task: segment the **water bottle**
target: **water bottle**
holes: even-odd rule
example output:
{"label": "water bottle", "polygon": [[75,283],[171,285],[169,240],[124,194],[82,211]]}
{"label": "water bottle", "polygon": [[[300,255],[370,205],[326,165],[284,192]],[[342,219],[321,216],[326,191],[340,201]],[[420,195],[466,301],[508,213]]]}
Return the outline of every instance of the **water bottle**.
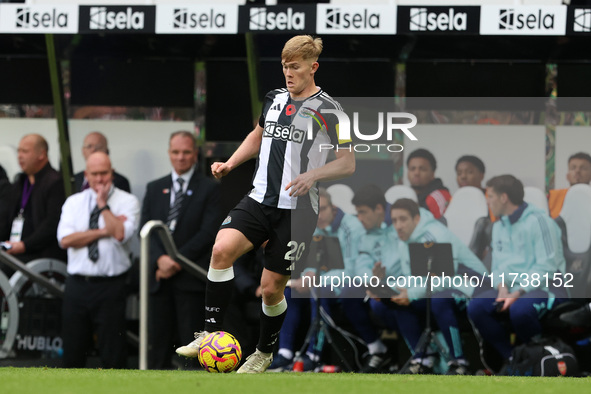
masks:
{"label": "water bottle", "polygon": [[293,365],[293,372],[303,372],[304,370],[304,363],[301,357],[296,357],[296,358]]}
{"label": "water bottle", "polygon": [[336,365],[319,365],[315,370],[315,372],[320,373],[337,373],[342,371],[341,367],[340,367]]}

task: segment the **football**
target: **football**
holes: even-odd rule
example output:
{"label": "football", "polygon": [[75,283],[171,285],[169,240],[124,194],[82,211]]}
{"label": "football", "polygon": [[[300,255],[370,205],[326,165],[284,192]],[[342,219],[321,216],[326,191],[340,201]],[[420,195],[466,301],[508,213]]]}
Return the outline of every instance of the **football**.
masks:
{"label": "football", "polygon": [[225,373],[230,372],[237,368],[241,360],[242,354],[241,346],[234,336],[224,331],[217,331],[206,336],[199,346],[198,355],[198,359],[201,365],[206,371],[216,373]]}

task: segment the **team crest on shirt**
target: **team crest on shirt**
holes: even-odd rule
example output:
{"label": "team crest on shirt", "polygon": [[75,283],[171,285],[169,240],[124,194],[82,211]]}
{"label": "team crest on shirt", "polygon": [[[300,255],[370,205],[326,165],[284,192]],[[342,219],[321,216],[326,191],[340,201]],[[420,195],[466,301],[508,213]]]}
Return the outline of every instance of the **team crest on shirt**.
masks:
{"label": "team crest on shirt", "polygon": [[226,225],[230,223],[232,219],[231,216],[227,216],[225,220],[223,221],[222,225]]}
{"label": "team crest on shirt", "polygon": [[497,251],[502,252],[503,248],[503,244],[501,240],[497,241],[496,246],[496,250],[499,250]]}

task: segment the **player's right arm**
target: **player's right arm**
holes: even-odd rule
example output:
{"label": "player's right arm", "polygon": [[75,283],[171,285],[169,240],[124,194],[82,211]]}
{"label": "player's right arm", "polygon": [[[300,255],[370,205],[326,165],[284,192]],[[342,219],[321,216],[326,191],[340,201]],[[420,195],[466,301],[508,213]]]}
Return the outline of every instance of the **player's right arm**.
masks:
{"label": "player's right arm", "polygon": [[252,130],[231,157],[225,162],[214,162],[211,166],[211,170],[214,177],[218,179],[228,174],[232,170],[248,160],[257,156],[259,152],[263,134],[263,128],[259,125],[257,125],[254,130]]}

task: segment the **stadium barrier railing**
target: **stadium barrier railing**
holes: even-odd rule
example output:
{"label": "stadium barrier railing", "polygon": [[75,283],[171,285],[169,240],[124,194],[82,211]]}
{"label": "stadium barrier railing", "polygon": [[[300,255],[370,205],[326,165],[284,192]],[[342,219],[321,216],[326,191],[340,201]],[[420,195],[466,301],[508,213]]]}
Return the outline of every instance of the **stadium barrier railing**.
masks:
{"label": "stadium barrier railing", "polygon": [[169,229],[162,221],[154,220],[147,222],[140,231],[141,244],[140,251],[140,313],[139,342],[139,370],[147,370],[148,338],[148,302],[149,280],[149,264],[150,236],[154,230],[164,246],[166,253],[178,263],[180,264],[183,269],[192,275],[205,281],[207,278],[207,271],[179,253],[177,249]]}

